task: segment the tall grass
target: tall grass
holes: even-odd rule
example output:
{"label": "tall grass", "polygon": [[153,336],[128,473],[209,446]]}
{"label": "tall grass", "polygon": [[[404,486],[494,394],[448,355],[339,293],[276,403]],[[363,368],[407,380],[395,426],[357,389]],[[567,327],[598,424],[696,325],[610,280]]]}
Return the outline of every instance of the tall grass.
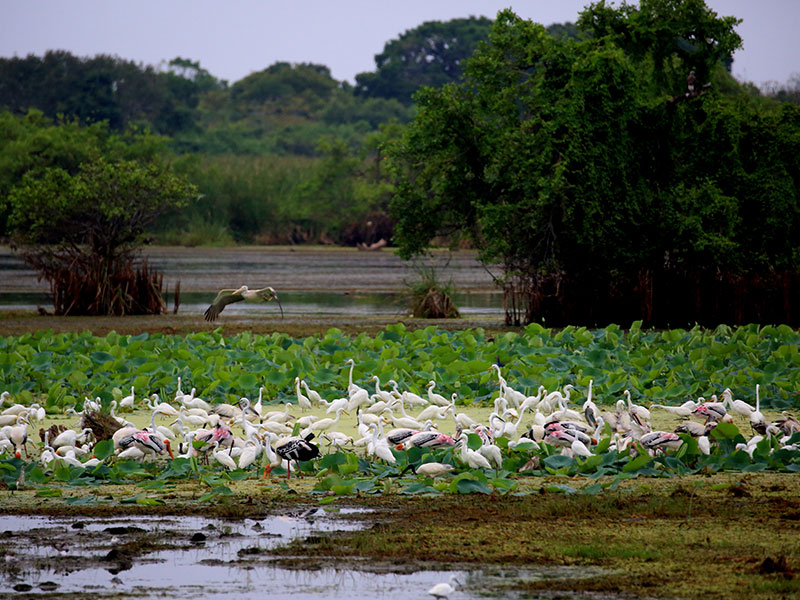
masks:
{"label": "tall grass", "polygon": [[175,168],[199,188],[200,196],[186,212],[175,216],[159,237],[167,243],[171,240],[178,243],[203,243],[202,235],[218,243],[270,241],[287,236],[291,229],[292,216],[303,212],[294,200],[296,188],[308,178],[317,159],[294,156],[193,156],[181,158]]}

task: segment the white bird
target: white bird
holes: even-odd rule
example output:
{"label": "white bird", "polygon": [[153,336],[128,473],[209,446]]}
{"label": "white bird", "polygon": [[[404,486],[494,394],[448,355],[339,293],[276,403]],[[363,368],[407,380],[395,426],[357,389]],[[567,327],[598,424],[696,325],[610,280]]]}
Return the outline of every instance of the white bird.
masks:
{"label": "white bird", "polygon": [[159,413],[166,416],[177,417],[179,413],[176,409],[169,404],[165,402],[160,401],[159,395],[157,393],[153,393],[147,401],[147,405],[148,409],[155,413]]}
{"label": "white bird", "polygon": [[254,290],[249,290],[248,286],[244,285],[236,289],[226,289],[220,290],[212,303],[204,313],[205,320],[213,322],[227,305],[233,303],[243,301],[250,303],[261,303],[268,302],[274,299],[278,305],[283,318],[283,312],[282,307],[276,291],[271,287]]}
{"label": "white bird", "polygon": [[181,398],[181,402],[185,407],[190,408],[201,409],[207,413],[212,410],[212,406],[210,405],[203,399],[195,396],[196,388],[192,388],[190,394],[186,394]]}
{"label": "white bird", "polygon": [[401,402],[413,406],[423,406],[428,404],[428,400],[420,396],[415,393],[408,391],[403,391],[401,395]]}
{"label": "white bird", "polygon": [[427,385],[428,394],[427,392],[429,402],[430,402],[439,406],[449,406],[451,401],[439,394],[432,391],[436,385],[435,381],[431,380]]}
{"label": "white bird", "polygon": [[468,447],[466,435],[460,438],[461,448],[461,460],[473,469],[478,468],[487,469],[491,469],[492,467],[488,460],[482,455],[476,451],[472,450]]}
{"label": "white bird", "polygon": [[316,432],[314,433],[325,431],[329,429],[338,423],[342,413],[347,411],[343,408],[339,408],[336,412],[336,418],[328,418],[320,419],[312,423],[306,432]]}
{"label": "white bird", "polygon": [[375,394],[373,394],[373,399],[376,395],[379,400],[384,402],[387,404],[394,402],[395,398],[391,392],[384,390],[380,390],[380,380],[378,376],[374,375],[370,380],[370,381],[374,380],[376,382],[375,386],[376,390]]}
{"label": "white bird", "polygon": [[478,424],[475,421],[465,413],[457,413],[453,412],[452,416],[457,428],[468,429]]}
{"label": "white bird", "polygon": [[761,434],[765,434],[767,426],[766,420],[760,409],[760,399],[759,392],[760,384],[756,384],[755,394],[756,392],[756,406],[754,411],[749,416],[751,428]]}
{"label": "white bird", "polygon": [[681,417],[689,417],[697,406],[697,403],[693,400],[689,400],[678,406],[669,406],[657,404],[653,404],[650,408],[659,408]]}
{"label": "white bird", "polygon": [[393,408],[390,408],[385,411],[389,414],[389,419],[391,420],[395,427],[402,428],[407,428],[417,430],[423,429],[424,425],[415,419],[405,416],[394,417]]}
{"label": "white bird", "polygon": [[311,410],[312,406],[311,400],[305,395],[301,393],[300,386],[300,378],[296,376],[295,380],[296,388],[296,394],[297,398],[298,406],[306,410]]}
{"label": "white bird", "polygon": [[442,420],[446,418],[447,415],[453,408],[452,404],[444,407],[433,404],[425,408],[415,417],[417,421],[423,422],[429,419]]}
{"label": "white bird", "polygon": [[25,452],[26,459],[29,456],[27,448],[28,436],[27,427],[28,429],[28,420],[24,417],[19,417],[16,425],[11,428],[8,437],[13,444],[16,458],[20,458],[19,448],[22,446]]}
{"label": "white bird", "polygon": [[213,457],[221,464],[230,470],[234,470],[238,467],[235,462],[228,452],[219,451],[219,442],[215,440],[214,444]]}
{"label": "white bird", "polygon": [[396,459],[393,454],[386,439],[380,438],[378,436],[378,426],[372,426],[372,439],[367,448],[367,452],[391,464],[396,464]]}
{"label": "white bird", "polygon": [[28,408],[27,406],[17,403],[3,410],[2,415],[13,415],[17,416],[27,412]]}
{"label": "white bird", "polygon": [[87,434],[92,432],[92,428],[85,428],[79,433],[73,429],[68,429],[59,434],[52,442],[51,446],[56,449],[63,446],[74,446],[78,438],[82,438]]}
{"label": "white bird", "polygon": [[307,396],[312,402],[322,406],[325,403],[321,396],[318,392],[314,390],[309,388],[308,384],[303,380],[301,380],[301,384],[304,388]]}
{"label": "white bird", "polygon": [[430,462],[417,466],[415,472],[419,474],[430,477],[435,478],[450,472],[456,468],[452,465],[435,462]]}
{"label": "white bird", "polygon": [[348,401],[347,408],[348,411],[353,411],[358,409],[358,407],[368,404],[370,400],[370,396],[367,390],[363,388],[358,388],[353,391],[350,396]]}
{"label": "white bird", "polygon": [[252,437],[247,440],[244,448],[239,456],[238,466],[240,469],[244,469],[251,464],[253,464],[261,453],[261,443],[256,437]]}
{"label": "white bird", "polygon": [[347,387],[348,396],[352,398],[353,394],[359,391],[365,389],[360,386],[354,383],[353,378],[354,367],[355,363],[354,359],[350,358],[345,361],[345,364],[349,364],[350,366],[348,382],[348,389]]}
{"label": "white bird", "polygon": [[597,423],[597,419],[601,417],[598,409],[592,398],[592,392],[593,380],[590,380],[588,389],[587,398],[583,405],[583,415],[589,425],[595,427]]}
{"label": "white bird", "polygon": [[496,445],[492,443],[483,443],[476,451],[489,461],[493,465],[495,469],[502,469],[502,454],[500,448]]}
{"label": "white bird", "polygon": [[287,402],[284,407],[284,411],[271,411],[263,415],[263,420],[281,423],[285,423],[293,418],[289,413],[290,408],[293,404]]}
{"label": "white bird", "polygon": [[326,414],[332,414],[336,412],[341,408],[346,408],[349,402],[349,398],[343,397],[330,401],[327,405]]}
{"label": "white bird", "polygon": [[726,388],[722,393],[723,403],[727,405],[727,409],[745,418],[749,419],[755,410],[755,408],[745,401],[739,399],[733,400],[731,388]]}
{"label": "white bird", "polygon": [[131,386],[131,394],[122,398],[119,404],[120,409],[133,410],[135,401],[134,386]]}
{"label": "white bird", "polygon": [[453,574],[448,583],[438,583],[428,590],[428,594],[439,600],[445,599],[456,589],[454,584],[461,584]]}
{"label": "white bird", "polygon": [[333,446],[339,448],[344,446],[348,444],[353,444],[353,438],[341,432],[335,431],[331,431],[320,434],[320,438],[323,438],[327,440],[329,446]]}

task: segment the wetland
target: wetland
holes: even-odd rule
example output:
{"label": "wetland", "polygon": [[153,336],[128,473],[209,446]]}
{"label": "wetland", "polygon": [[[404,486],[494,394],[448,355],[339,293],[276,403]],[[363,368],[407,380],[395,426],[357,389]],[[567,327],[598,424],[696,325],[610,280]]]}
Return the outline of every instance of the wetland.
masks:
{"label": "wetland", "polygon": [[[198,480],[175,480],[154,493],[140,484],[76,486],[67,482],[0,490],[0,594],[14,598],[252,597],[299,598],[426,598],[429,587],[456,575],[461,584],[450,598],[793,598],[800,594],[800,476],[785,472],[746,473],[722,471],[678,476],[637,476],[592,495],[578,493],[595,482],[584,475],[519,476],[516,493],[409,496],[390,486],[379,495],[356,494],[341,496],[315,491],[316,477],[292,478],[290,485],[278,478],[225,481],[231,495],[201,502],[209,486]],[[163,249],[151,257],[164,268],[169,288],[179,277],[185,300],[177,314],[121,318],[40,316],[31,300],[0,309],[0,336],[19,336],[36,330],[174,334],[219,330],[224,334],[284,332],[297,337],[322,333],[333,326],[349,333],[372,335],[401,320],[409,328],[482,329],[507,333],[488,273],[471,263],[452,276],[466,295],[488,298],[483,308],[464,319],[431,322],[409,318],[392,300],[412,273],[394,264],[395,256],[347,253],[344,265],[304,270],[295,262],[323,265],[341,250],[276,250],[277,255],[260,249]],[[254,279],[284,291],[286,319],[279,319],[272,306],[227,309],[215,325],[203,322],[202,311],[217,289]],[[11,260],[4,263],[2,294],[46,294],[46,286]],[[326,305],[325,295],[335,294],[348,307],[292,309],[292,294],[323,294],[307,304]],[[390,310],[351,309],[349,297],[372,293]],[[361,268],[371,261],[383,264],[370,273]],[[153,503],[126,500],[157,498]]]}

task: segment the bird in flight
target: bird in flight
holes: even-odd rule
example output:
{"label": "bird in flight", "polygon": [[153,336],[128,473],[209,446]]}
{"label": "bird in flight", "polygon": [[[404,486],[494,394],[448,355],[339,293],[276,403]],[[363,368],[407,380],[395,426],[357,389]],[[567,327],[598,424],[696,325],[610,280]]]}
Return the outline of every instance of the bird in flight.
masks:
{"label": "bird in flight", "polygon": [[219,292],[213,302],[205,312],[204,316],[206,321],[214,321],[217,317],[228,304],[243,301],[251,303],[255,303],[268,302],[274,299],[278,304],[283,319],[283,311],[280,301],[276,292],[272,287],[268,287],[256,290],[249,290],[248,286],[244,285],[237,289],[224,289]]}

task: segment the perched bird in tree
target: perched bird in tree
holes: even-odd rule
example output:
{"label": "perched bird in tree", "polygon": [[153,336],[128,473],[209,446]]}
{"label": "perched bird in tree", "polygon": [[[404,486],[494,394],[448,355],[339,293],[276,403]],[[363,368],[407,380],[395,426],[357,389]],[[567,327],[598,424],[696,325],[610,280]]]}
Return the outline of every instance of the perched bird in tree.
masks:
{"label": "perched bird in tree", "polygon": [[250,303],[257,303],[268,302],[274,299],[278,304],[283,319],[283,311],[280,301],[276,292],[272,287],[268,287],[256,290],[249,290],[248,286],[244,285],[237,289],[224,289],[219,292],[213,302],[205,312],[205,320],[213,322],[227,305],[233,303],[243,301]]}
{"label": "perched bird in tree", "polygon": [[690,94],[695,91],[696,78],[695,71],[691,70],[687,78],[687,88]]}

